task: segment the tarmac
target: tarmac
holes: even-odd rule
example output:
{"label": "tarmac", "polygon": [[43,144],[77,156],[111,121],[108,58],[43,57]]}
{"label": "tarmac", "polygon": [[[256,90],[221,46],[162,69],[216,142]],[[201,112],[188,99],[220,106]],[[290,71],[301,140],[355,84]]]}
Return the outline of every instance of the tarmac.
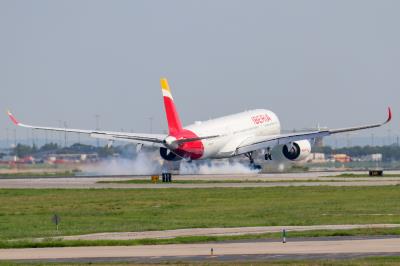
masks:
{"label": "tarmac", "polygon": [[155,245],[137,246],[82,247],[43,248],[13,249],[0,249],[0,260],[45,261],[51,261],[55,262],[68,261],[143,261],[147,262],[162,261],[183,261],[206,260],[227,260],[234,261],[246,259],[247,260],[256,260],[267,257],[272,258],[286,259],[314,257],[332,258],[361,257],[376,255],[382,256],[387,255],[400,255],[400,238],[394,238],[390,237],[382,238],[375,238],[351,238],[347,239],[327,238],[316,239],[312,240],[308,239],[296,239],[290,240],[286,243],[275,241],[254,241],[190,244]]}
{"label": "tarmac", "polygon": [[27,177],[23,178],[0,178],[0,188],[45,188],[82,189],[102,189],[106,188],[125,189],[154,189],[177,188],[212,188],[259,187],[277,187],[300,186],[385,186],[400,185],[400,171],[387,171],[384,173],[393,174],[399,174],[399,177],[367,177],[363,178],[353,177],[336,177],[342,173],[350,173],[348,172],[318,172],[298,173],[276,174],[255,174],[193,175],[174,175],[172,179],[176,181],[185,180],[196,180],[209,181],[213,180],[220,183],[173,183],[141,184],[107,183],[98,183],[106,181],[118,181],[135,179],[140,180],[150,180],[150,176],[104,176],[82,177],[32,178]]}

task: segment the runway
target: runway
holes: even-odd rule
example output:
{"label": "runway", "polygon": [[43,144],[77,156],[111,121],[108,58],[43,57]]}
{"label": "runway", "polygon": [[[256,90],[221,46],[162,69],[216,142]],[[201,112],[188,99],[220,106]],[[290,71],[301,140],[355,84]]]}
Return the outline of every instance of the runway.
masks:
{"label": "runway", "polygon": [[[136,261],[180,261],[221,259],[226,260],[237,260],[244,256],[249,260],[265,255],[283,258],[290,258],[302,256],[318,256],[339,258],[349,256],[392,255],[400,255],[400,238],[366,238],[340,239],[335,238],[331,239],[324,238],[313,240],[296,239],[290,240],[284,244],[279,241],[259,241],[192,244],[156,245],[136,246],[92,247],[79,247],[28,249],[0,249],[0,260],[37,260],[44,261],[48,260],[55,261],[100,261],[104,260],[111,261],[125,260]],[[213,255],[211,255],[211,249],[213,249]]]}
{"label": "runway", "polygon": [[185,180],[208,181],[216,181],[215,183],[211,182],[199,183],[159,183],[155,184],[147,183],[142,184],[108,183],[98,183],[106,181],[119,181],[135,179],[138,180],[150,180],[150,176],[134,176],[78,177],[46,178],[0,178],[0,188],[51,188],[76,189],[80,188],[85,189],[102,189],[106,188],[123,189],[154,189],[177,188],[208,188],[263,187],[311,186],[381,186],[400,185],[400,173],[398,177],[368,177],[364,178],[336,177],[339,173],[325,172],[319,172],[317,173],[311,173],[269,174],[259,174],[223,175],[179,175],[173,176],[173,180],[178,181]]}

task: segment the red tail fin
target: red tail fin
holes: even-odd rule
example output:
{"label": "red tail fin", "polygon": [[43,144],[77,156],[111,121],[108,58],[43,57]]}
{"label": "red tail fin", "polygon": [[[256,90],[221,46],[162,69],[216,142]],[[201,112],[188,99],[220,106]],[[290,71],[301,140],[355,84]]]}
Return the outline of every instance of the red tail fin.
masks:
{"label": "red tail fin", "polygon": [[174,135],[182,130],[182,125],[177,111],[174,102],[168,83],[167,79],[163,78],[160,81],[164,100],[164,104],[167,118],[168,126],[170,135]]}

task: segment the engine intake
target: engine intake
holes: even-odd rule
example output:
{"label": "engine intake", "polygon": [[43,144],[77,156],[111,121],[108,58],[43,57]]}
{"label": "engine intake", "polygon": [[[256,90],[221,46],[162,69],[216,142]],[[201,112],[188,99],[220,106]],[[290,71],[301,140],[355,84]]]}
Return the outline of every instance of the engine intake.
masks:
{"label": "engine intake", "polygon": [[311,152],[311,145],[309,141],[307,140],[300,140],[302,141],[293,142],[292,145],[284,145],[282,151],[283,155],[289,160],[294,161],[299,161],[307,158]]}
{"label": "engine intake", "polygon": [[169,161],[178,161],[182,159],[176,155],[176,154],[172,152],[169,149],[162,147],[160,149],[160,154],[163,159]]}

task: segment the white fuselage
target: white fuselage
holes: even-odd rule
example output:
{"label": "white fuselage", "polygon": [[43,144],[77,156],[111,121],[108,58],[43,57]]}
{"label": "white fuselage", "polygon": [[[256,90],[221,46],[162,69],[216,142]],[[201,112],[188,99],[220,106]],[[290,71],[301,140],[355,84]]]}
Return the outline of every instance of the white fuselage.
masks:
{"label": "white fuselage", "polygon": [[240,144],[244,143],[247,139],[259,136],[267,136],[280,134],[280,123],[276,114],[271,111],[263,109],[256,109],[214,119],[206,121],[196,122],[194,124],[184,127],[199,136],[210,136],[219,135],[220,137],[202,140],[204,151],[202,157],[199,159],[214,158],[224,158],[234,156],[237,148]]}

